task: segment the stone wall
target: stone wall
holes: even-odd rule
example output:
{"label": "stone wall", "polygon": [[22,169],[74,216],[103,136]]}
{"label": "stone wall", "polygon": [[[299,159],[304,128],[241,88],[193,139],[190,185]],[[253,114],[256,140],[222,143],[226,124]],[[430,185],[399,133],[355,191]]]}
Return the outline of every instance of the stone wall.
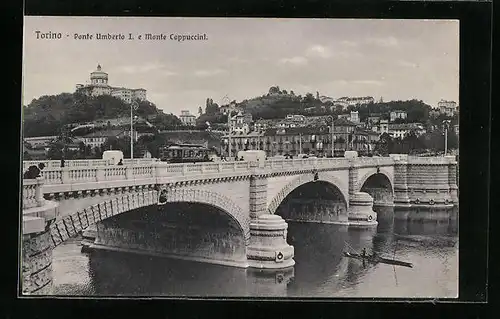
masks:
{"label": "stone wall", "polygon": [[48,228],[43,231],[44,232],[24,235],[22,245],[22,277],[22,294],[35,295],[47,295],[51,293],[53,284],[52,275],[52,251],[50,235]]}
{"label": "stone wall", "polygon": [[347,222],[347,207],[345,202],[336,200],[305,199],[291,199],[279,206],[277,213],[287,221],[304,222],[329,223],[343,223]]}
{"label": "stone wall", "polygon": [[242,233],[230,228],[216,229],[182,223],[178,224],[160,223],[159,227],[151,228],[138,217],[131,217],[130,221],[116,223],[110,220],[106,220],[97,224],[97,231],[94,249],[98,247],[108,249],[117,248],[128,252],[143,253],[151,253],[173,257],[182,257],[186,259],[199,260],[210,262],[235,264],[240,263],[244,265],[246,260],[245,240]]}
{"label": "stone wall", "polygon": [[392,191],[389,189],[384,188],[380,187],[363,187],[361,192],[365,192],[372,196],[374,201],[374,205],[379,206],[391,206],[394,204]]}

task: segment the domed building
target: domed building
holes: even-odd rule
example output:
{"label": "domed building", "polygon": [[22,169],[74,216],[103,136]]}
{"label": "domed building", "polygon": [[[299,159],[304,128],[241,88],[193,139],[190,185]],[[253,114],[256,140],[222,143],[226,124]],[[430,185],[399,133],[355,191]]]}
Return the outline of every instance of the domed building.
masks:
{"label": "domed building", "polygon": [[134,100],[138,100],[142,101],[146,100],[146,90],[142,88],[135,89],[120,87],[113,87],[108,84],[108,73],[104,72],[98,63],[96,70],[90,73],[90,84],[85,85],[81,84],[76,84],[76,91],[91,96],[110,95],[119,98],[128,103],[130,103]]}

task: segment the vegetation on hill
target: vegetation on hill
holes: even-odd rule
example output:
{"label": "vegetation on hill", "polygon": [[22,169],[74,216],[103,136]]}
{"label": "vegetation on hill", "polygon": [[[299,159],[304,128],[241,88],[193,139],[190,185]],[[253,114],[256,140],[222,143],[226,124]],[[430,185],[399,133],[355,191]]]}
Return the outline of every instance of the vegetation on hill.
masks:
{"label": "vegetation on hill", "polygon": [[[444,149],[444,133],[437,130],[435,131],[418,136],[413,132],[412,132],[403,138],[392,138],[389,134],[385,133],[380,136],[380,140],[376,143],[374,151],[377,154],[384,156],[401,153],[406,154],[416,154],[428,152],[442,152]],[[448,130],[447,135],[447,150],[458,149],[459,144],[458,136],[454,131]]]}
{"label": "vegetation on hill", "polygon": [[[422,122],[429,118],[429,113],[432,107],[420,100],[394,101],[364,104],[365,105],[349,106],[345,111],[340,107],[335,107],[333,102],[329,101],[322,102],[319,98],[308,92],[305,96],[295,95],[293,91],[281,90],[278,86],[274,86],[269,89],[269,93],[265,95],[236,103],[236,107],[244,111],[252,114],[253,119],[277,119],[284,118],[289,114],[297,114],[309,116],[317,116],[331,114],[336,115],[353,111],[359,111],[359,116],[361,121],[365,121],[368,116],[378,114],[388,119],[391,111],[401,110],[407,112],[407,118],[406,122]],[[220,114],[218,105],[213,103],[211,99],[207,99],[207,104],[204,112],[198,120],[198,124],[200,125],[206,122],[215,123],[227,123],[227,116]]]}
{"label": "vegetation on hill", "polygon": [[[58,95],[44,96],[34,100],[28,105],[23,107],[24,134],[26,137],[50,135],[58,135],[64,125],[74,123],[81,123],[90,122],[98,120],[130,116],[130,105],[115,97],[106,95],[92,97],[77,93],[63,93]],[[133,113],[138,116],[151,118],[151,122],[157,125],[159,129],[175,125],[181,125],[180,121],[174,114],[165,114],[161,111],[152,103],[148,101],[140,101],[138,109]]]}

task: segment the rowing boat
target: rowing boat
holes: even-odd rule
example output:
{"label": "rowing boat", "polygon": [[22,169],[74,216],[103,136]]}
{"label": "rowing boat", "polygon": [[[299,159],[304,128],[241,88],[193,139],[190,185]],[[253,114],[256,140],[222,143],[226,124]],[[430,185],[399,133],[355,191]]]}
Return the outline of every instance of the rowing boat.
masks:
{"label": "rowing boat", "polygon": [[412,263],[405,262],[397,260],[385,258],[375,255],[367,255],[363,256],[362,254],[358,254],[354,253],[344,252],[344,256],[346,257],[358,259],[365,260],[372,263],[382,263],[401,266],[412,268],[413,267]]}

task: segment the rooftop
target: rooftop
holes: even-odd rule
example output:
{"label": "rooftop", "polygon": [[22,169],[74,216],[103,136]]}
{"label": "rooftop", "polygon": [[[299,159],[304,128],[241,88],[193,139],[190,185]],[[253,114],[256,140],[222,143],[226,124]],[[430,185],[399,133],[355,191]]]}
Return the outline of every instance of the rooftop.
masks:
{"label": "rooftop", "polygon": [[84,138],[99,137],[108,137],[117,136],[123,133],[125,131],[121,130],[101,130],[103,131],[98,131],[92,132],[83,136]]}

